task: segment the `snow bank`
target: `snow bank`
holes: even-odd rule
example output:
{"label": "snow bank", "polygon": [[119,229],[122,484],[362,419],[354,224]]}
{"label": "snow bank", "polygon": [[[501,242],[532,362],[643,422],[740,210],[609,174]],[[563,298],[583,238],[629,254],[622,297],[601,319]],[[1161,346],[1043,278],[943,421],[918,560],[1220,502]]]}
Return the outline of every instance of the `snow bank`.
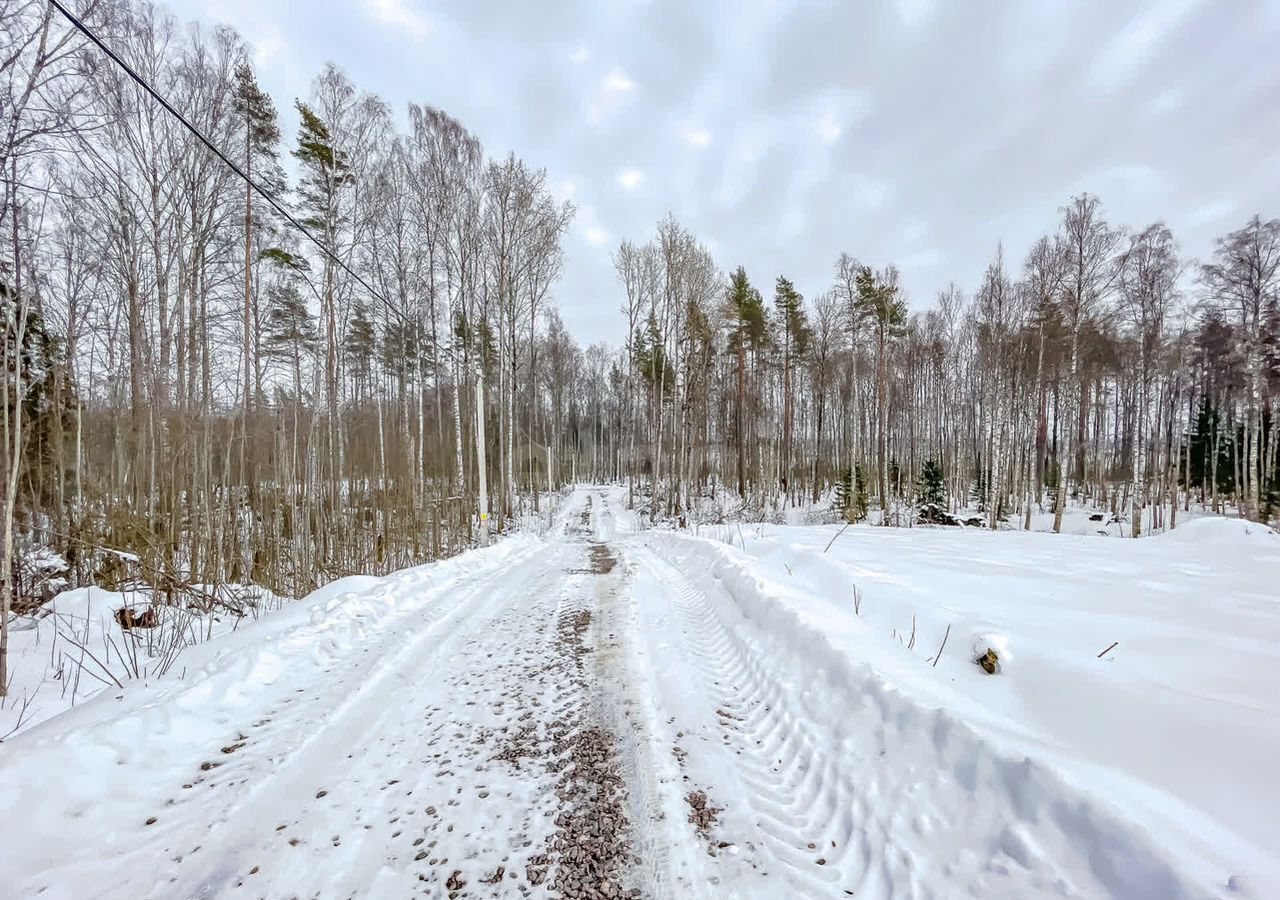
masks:
{"label": "snow bank", "polygon": [[[1268,529],[1223,519],[1204,519],[1152,541],[1099,541],[1084,537],[975,530],[850,528],[824,553],[839,527],[727,528],[713,540],[657,534],[649,537],[693,576],[705,571],[724,584],[747,617],[774,632],[807,658],[821,660],[832,690],[885,691],[919,710],[946,709],[946,716],[965,723],[1005,759],[1033,758],[1034,782],[1050,797],[1056,777],[1087,798],[1088,822],[1100,811],[1145,830],[1201,885],[1220,892],[1234,875],[1243,884],[1280,886],[1280,855],[1275,808],[1280,792],[1280,701],[1272,687],[1280,681],[1280,606],[1274,573],[1280,572],[1280,543]],[[989,646],[1000,655],[1001,673],[987,676],[973,661]]]}
{"label": "snow bank", "polygon": [[[1201,551],[1217,546],[1234,553],[1244,547],[1251,546],[1263,551],[1269,549],[1273,551],[1280,550],[1280,534],[1267,525],[1241,519],[1216,516],[1206,516],[1192,519],[1170,531],[1153,536],[1158,540],[1168,543],[1194,544]],[[1280,599],[1279,591],[1276,599]]]}
{"label": "snow bank", "polygon": [[184,669],[188,648],[236,630],[244,623],[279,609],[287,600],[258,587],[224,586],[210,593],[246,610],[244,617],[218,611],[203,614],[177,605],[154,607],[156,627],[123,630],[114,618],[117,610],[130,609],[139,613],[151,606],[149,593],[141,591],[114,592],[91,586],[64,591],[28,616],[13,616],[10,626],[10,696],[0,702],[0,738],[12,735],[60,713],[102,690],[128,681],[155,679]]}
{"label": "snow bank", "polygon": [[[330,696],[322,691],[336,665],[373,670],[385,662],[376,649],[405,630],[425,629],[471,599],[466,583],[534,554],[541,541],[514,536],[488,548],[380,578],[344,579],[320,590],[276,614],[189,649],[183,657],[187,675],[126,682],[123,689],[112,687],[58,716],[30,728],[0,745],[0,818],[20,817],[23,827],[7,832],[0,895],[30,897],[48,871],[58,871],[60,888],[44,896],[121,895],[135,866],[153,867],[157,855],[188,852],[201,842],[208,825],[196,816],[183,836],[184,847],[149,846],[145,841],[147,820],[170,805],[175,784],[191,789],[204,778],[191,761],[205,759],[211,771],[243,745],[246,720],[294,702],[304,685],[317,692],[307,708],[322,718],[371,700],[358,691]],[[283,765],[313,737],[305,733],[282,733],[269,738],[272,764]],[[119,853],[110,884],[103,883],[102,858]],[[234,790],[221,792],[207,801],[239,803],[246,799]],[[94,854],[68,853],[67,847],[94,847]],[[269,716],[256,724],[268,731]],[[57,789],[50,788],[51,773],[56,773]]]}

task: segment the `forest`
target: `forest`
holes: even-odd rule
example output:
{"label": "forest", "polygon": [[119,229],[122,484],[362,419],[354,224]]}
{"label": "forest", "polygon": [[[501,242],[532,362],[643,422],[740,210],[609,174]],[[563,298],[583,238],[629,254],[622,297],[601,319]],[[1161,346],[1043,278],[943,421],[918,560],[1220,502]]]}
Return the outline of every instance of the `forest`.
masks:
{"label": "forest", "polygon": [[[1056,227],[1016,260],[997,247],[979,284],[953,285],[934,298],[906,297],[892,260],[864,260],[852,246],[823,273],[748,272],[735,259],[718,259],[673,215],[613,251],[617,295],[587,300],[618,308],[618,344],[580,346],[557,313],[556,290],[575,207],[553,195],[546,170],[481,144],[458,119],[424,102],[396,111],[331,65],[316,74],[307,98],[271,97],[257,84],[250,47],[230,28],[197,29],[144,2],[97,2],[82,13],[101,39],[227,157],[225,162],[44,1],[16,0],[0,7],[0,306],[3,310],[2,438],[3,613],[45,601],[51,584],[144,584],[199,597],[199,585],[252,583],[294,597],[347,573],[380,573],[456,553],[543,512],[547,496],[579,481],[628,483],[630,504],[653,520],[711,516],[757,521],[793,507],[902,526],[952,521],[962,509],[990,528],[1031,528],[1031,514],[1083,505],[1127,522],[1132,535],[1172,528],[1192,505],[1264,522],[1280,515],[1280,219],[1261,209],[1195,260],[1164,223],[1115,223],[1092,193],[1063,198]],[[277,111],[296,104],[299,132],[283,134]],[[830,285],[806,298],[794,287],[798,275]]]}

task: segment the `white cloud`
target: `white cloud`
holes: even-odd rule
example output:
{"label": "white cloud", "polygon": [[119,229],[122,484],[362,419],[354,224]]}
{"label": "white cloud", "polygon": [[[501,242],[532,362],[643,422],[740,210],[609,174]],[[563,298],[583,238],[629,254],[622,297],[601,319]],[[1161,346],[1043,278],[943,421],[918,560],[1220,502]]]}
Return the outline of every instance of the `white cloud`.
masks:
{"label": "white cloud", "polygon": [[699,149],[703,149],[709,146],[711,142],[711,134],[707,129],[697,126],[691,125],[687,125],[681,129],[681,136],[684,141],[691,146]]}
{"label": "white cloud", "polygon": [[1158,95],[1150,108],[1155,115],[1163,115],[1175,111],[1182,106],[1184,98],[1182,91],[1176,88],[1171,88]]}
{"label": "white cloud", "polygon": [[273,32],[257,38],[253,43],[254,66],[261,68],[271,64],[275,60],[283,56],[287,48],[287,44],[278,32]]}
{"label": "white cloud", "polygon": [[586,120],[593,125],[600,125],[610,118],[629,102],[629,96],[636,90],[636,84],[624,70],[615,65],[600,82],[596,93],[586,106]]}
{"label": "white cloud", "polygon": [[819,138],[825,143],[830,144],[835,142],[841,134],[843,130],[841,125],[832,112],[826,112],[820,117],[815,125],[815,130]]}
{"label": "white cloud", "polygon": [[585,44],[579,44],[572,53],[569,58],[571,62],[577,65],[583,64],[589,60],[590,56],[590,52]]}
{"label": "white cloud", "polygon": [[943,260],[940,252],[933,248],[927,248],[907,255],[899,259],[896,263],[900,270],[905,271],[934,268]]}
{"label": "white cloud", "polygon": [[633,190],[639,187],[643,182],[645,177],[643,172],[637,169],[629,169],[620,172],[617,179],[619,184],[624,188],[628,190]]}
{"label": "white cloud", "polygon": [[[1150,166],[1141,164],[1118,164],[1089,172],[1087,176],[1078,180],[1079,190],[1113,191],[1120,193],[1156,195],[1166,189],[1166,180],[1160,171]],[[1105,192],[1103,196],[1115,196]]]}
{"label": "white cloud", "polygon": [[1233,203],[1223,200],[1209,202],[1199,207],[1192,212],[1188,219],[1188,223],[1196,228],[1224,219],[1235,211],[1236,207]]}
{"label": "white cloud", "polygon": [[614,67],[606,76],[601,85],[602,92],[609,94],[631,92],[635,87],[635,83],[620,67]]}
{"label": "white cloud", "polygon": [[725,145],[726,149],[721,167],[721,179],[715,195],[717,203],[727,206],[732,204],[742,197],[759,176],[758,165],[769,144],[770,130],[762,121],[748,121],[736,125]]}
{"label": "white cloud", "polygon": [[1133,19],[1113,37],[1094,60],[1092,74],[1095,87],[1108,88],[1127,81],[1145,64],[1151,61],[1166,40],[1182,25],[1199,4],[1201,0],[1178,0],[1157,5]]}
{"label": "white cloud", "polygon": [[575,177],[568,177],[561,179],[552,179],[548,186],[552,194],[557,201],[565,201],[576,202],[580,188],[580,180]]}
{"label": "white cloud", "polygon": [[376,20],[386,27],[405,31],[415,39],[424,39],[431,32],[431,22],[427,15],[406,0],[365,0],[365,4]]}
{"label": "white cloud", "polygon": [[909,27],[917,25],[929,17],[932,10],[931,0],[897,0],[895,5],[899,17],[903,23]]}
{"label": "white cloud", "polygon": [[587,241],[593,245],[598,246],[603,246],[609,242],[609,235],[604,229],[597,225],[593,225],[585,228],[584,235]]}
{"label": "white cloud", "polygon": [[864,174],[857,174],[852,177],[853,184],[851,194],[857,206],[866,211],[873,212],[886,208],[890,203],[893,193],[891,187],[883,181]]}
{"label": "white cloud", "polygon": [[916,243],[927,237],[930,231],[928,224],[920,220],[913,220],[904,227],[902,234],[903,241],[907,243]]}

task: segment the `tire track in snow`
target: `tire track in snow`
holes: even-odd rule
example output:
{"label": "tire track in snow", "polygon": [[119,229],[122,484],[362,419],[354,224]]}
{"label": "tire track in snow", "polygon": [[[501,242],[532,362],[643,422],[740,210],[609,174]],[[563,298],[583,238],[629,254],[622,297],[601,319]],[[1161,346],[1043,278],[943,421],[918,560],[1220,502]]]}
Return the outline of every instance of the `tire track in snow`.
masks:
{"label": "tire track in snow", "polygon": [[[607,658],[598,659],[598,627],[566,643],[564,629],[612,603],[612,580],[593,573],[597,545],[586,545],[578,528],[542,546],[537,555],[466,589],[489,597],[433,629],[429,647],[410,646],[379,669],[378,684],[362,686],[364,702],[378,710],[343,723],[266,789],[264,799],[234,818],[227,830],[239,836],[217,881],[204,884],[205,896],[234,896],[246,889],[256,896],[358,896],[625,897],[624,892],[593,893],[591,881],[606,885],[605,872],[569,850],[609,842],[611,829],[597,828],[601,816],[616,817],[616,801],[593,805],[610,790],[607,737],[599,727],[609,703],[599,691],[599,674],[612,668]],[[630,878],[625,857],[616,856],[610,879]]]}
{"label": "tire track in snow", "polygon": [[[470,582],[451,603],[410,604],[407,611],[379,630],[380,642],[359,649],[332,646],[318,650],[325,662],[319,679],[289,693],[268,711],[276,740],[262,734],[262,745],[279,747],[281,732],[300,735],[287,755],[253,759],[253,728],[248,729],[250,744],[231,760],[248,770],[237,782],[238,766],[215,771],[227,787],[242,788],[229,805],[211,815],[206,801],[193,815],[208,822],[209,839],[199,848],[205,863],[173,885],[180,896],[213,897],[235,884],[254,863],[237,863],[265,822],[275,823],[283,811],[304,809],[318,791],[330,791],[316,782],[319,777],[331,785],[340,781],[350,766],[352,735],[376,734],[387,721],[404,715],[404,710],[387,699],[403,695],[419,670],[425,669],[471,633],[467,625],[507,603],[511,584],[548,575],[545,564],[532,549],[515,561],[507,561]],[[365,592],[372,597],[389,596],[415,583],[413,573],[391,577],[392,583]],[[325,710],[324,705],[332,697],[340,698],[335,706]],[[369,660],[366,666],[352,665],[352,655],[359,661]],[[315,640],[304,634],[297,641]]]}
{"label": "tire track in snow", "polygon": [[[723,732],[719,764],[744,790],[727,789],[732,796],[714,794],[710,800],[726,806],[718,832],[741,841],[750,853],[757,846],[765,851],[765,858],[754,862],[766,881],[781,880],[787,884],[787,896],[821,898],[841,896],[839,863],[847,840],[846,829],[837,829],[836,848],[830,852],[820,849],[819,839],[826,839],[845,793],[837,779],[818,780],[818,741],[806,729],[807,715],[789,708],[777,682],[738,647],[706,597],[677,569],[645,549],[636,556],[657,576],[676,615],[689,660],[694,660],[709,722],[714,722]],[[758,839],[744,839],[739,830],[744,827]]]}
{"label": "tire track in snow", "polygon": [[[46,743],[36,756],[57,768],[68,753],[78,761],[87,747],[109,767],[106,779],[81,771],[33,807],[32,817],[50,834],[55,820],[92,822],[99,837],[73,854],[55,853],[29,858],[11,885],[15,896],[84,897],[77,885],[92,884],[94,898],[185,897],[195,895],[201,881],[219,878],[238,839],[235,823],[254,821],[245,808],[262,808],[260,796],[316,742],[332,732],[334,725],[375,707],[361,691],[388,669],[388,659],[415,641],[429,639],[443,623],[466,615],[496,576],[534,560],[538,547],[514,544],[393,574],[364,587],[303,603],[212,645],[190,679],[133,686],[119,698],[123,708]],[[109,707],[110,697],[94,700],[98,709]]]}
{"label": "tire track in snow", "polygon": [[[681,639],[694,658],[721,729],[723,753],[716,763],[732,769],[724,785],[741,785],[744,797],[713,796],[727,807],[723,830],[730,835],[743,824],[732,803],[737,798],[749,808],[762,846],[792,884],[788,897],[945,898],[960,895],[1018,898],[1071,896],[1164,900],[1196,896],[1144,842],[1146,838],[1079,795],[1043,766],[999,754],[972,730],[884,685],[874,674],[838,660],[817,633],[803,638],[744,567],[725,558],[717,545],[682,537],[653,535],[637,538],[635,555],[675,612]],[[737,896],[777,897],[776,889],[745,890]]]}
{"label": "tire track in snow", "polygon": [[[638,649],[639,617],[630,590],[631,570],[622,556],[614,574],[602,578],[596,587],[598,623],[593,673],[597,690],[598,717],[609,724],[619,740],[621,770],[628,789],[628,806],[635,855],[639,861],[636,880],[647,900],[699,900],[713,896],[706,893],[707,876],[702,862],[705,852],[690,838],[678,789],[680,775],[668,742],[662,743],[660,716]],[[598,536],[603,533],[597,522],[609,514],[593,507],[593,532]]]}

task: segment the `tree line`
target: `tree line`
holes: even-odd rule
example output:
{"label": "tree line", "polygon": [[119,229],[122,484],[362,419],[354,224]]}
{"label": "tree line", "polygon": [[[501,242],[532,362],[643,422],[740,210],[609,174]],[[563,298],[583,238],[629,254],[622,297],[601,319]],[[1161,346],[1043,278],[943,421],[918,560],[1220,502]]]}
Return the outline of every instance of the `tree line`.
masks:
{"label": "tree line", "polygon": [[545,495],[579,479],[626,481],[631,503],[655,518],[686,516],[711,497],[730,515],[757,517],[832,497],[844,516],[903,523],[973,505],[990,527],[1028,525],[1034,511],[1063,513],[1069,500],[1108,510],[1140,531],[1171,526],[1193,502],[1265,521],[1280,507],[1276,415],[1280,384],[1280,221],[1255,217],[1220,239],[1209,261],[1188,260],[1165,225],[1120,229],[1087,193],[1064,204],[1057,229],[1015,262],[997,250],[979,285],[947,288],[929,308],[911,311],[895,267],[840,255],[819,294],[805,298],[787,277],[756,285],[741,266],[727,273],[693,234],[668,215],[648,242],[623,242],[613,255],[624,330],[619,347],[578,345],[561,320],[552,297],[574,208],[552,196],[545,173],[511,154],[490,158],[464,125],[438,108],[412,103],[402,118],[330,64],[295,103],[298,132],[282,134],[276,103],[257,83],[248,47],[232,29],[187,27],[152,6],[123,0],[91,4],[82,16],[111,48],[281,205],[278,210],[40,0],[13,0],[0,10],[0,138],[0,307],[4,312],[2,415],[4,609],[38,600],[23,562],[39,547],[65,558],[71,583],[146,583],[168,597],[193,584],[255,583],[295,597],[340,574],[386,571],[470,547],[487,531],[542,509]]}
{"label": "tree line", "polygon": [[551,291],[563,264],[562,240],[575,209],[553,197],[544,172],[511,155],[489,158],[474,135],[442,109],[413,103],[399,122],[385,100],[358,88],[334,65],[325,66],[297,106],[298,132],[282,134],[276,101],[257,84],[249,48],[232,29],[187,26],[148,3],[98,2],[82,13],[83,22],[266,193],[261,195],[44,2],[18,0],[0,12],[0,122],[1,303],[5,322],[3,410],[4,621],[13,602],[37,602],[23,562],[35,548],[50,548],[67,560],[68,581],[112,586],[142,581],[168,596],[194,584],[254,583],[294,597],[345,573],[394,569],[470,547],[490,526],[477,499],[483,475],[494,528],[539,508],[564,421],[566,371],[576,351],[552,307]]}
{"label": "tree line", "polygon": [[720,485],[740,514],[763,515],[780,503],[816,502],[834,487],[838,507],[853,521],[873,513],[887,524],[918,520],[926,492],[937,521],[963,507],[976,507],[992,529],[1006,523],[1030,528],[1033,512],[1052,512],[1056,531],[1070,500],[1104,510],[1128,523],[1132,534],[1168,527],[1194,502],[1264,522],[1280,512],[1277,405],[1280,394],[1280,220],[1255,216],[1218,240],[1209,261],[1187,259],[1163,222],[1129,230],[1109,223],[1100,199],[1086,192],[1062,205],[1056,232],[1038,238],[1022,261],[1008,261],[999,247],[973,291],[951,284],[930,307],[911,312],[894,265],[878,267],[843,253],[833,265],[828,288],[808,300],[782,275],[761,291],[741,266],[722,279],[704,246],[670,217],[645,245],[623,242],[614,255],[628,329],[614,404],[626,442],[619,467],[664,513],[679,513]]}

